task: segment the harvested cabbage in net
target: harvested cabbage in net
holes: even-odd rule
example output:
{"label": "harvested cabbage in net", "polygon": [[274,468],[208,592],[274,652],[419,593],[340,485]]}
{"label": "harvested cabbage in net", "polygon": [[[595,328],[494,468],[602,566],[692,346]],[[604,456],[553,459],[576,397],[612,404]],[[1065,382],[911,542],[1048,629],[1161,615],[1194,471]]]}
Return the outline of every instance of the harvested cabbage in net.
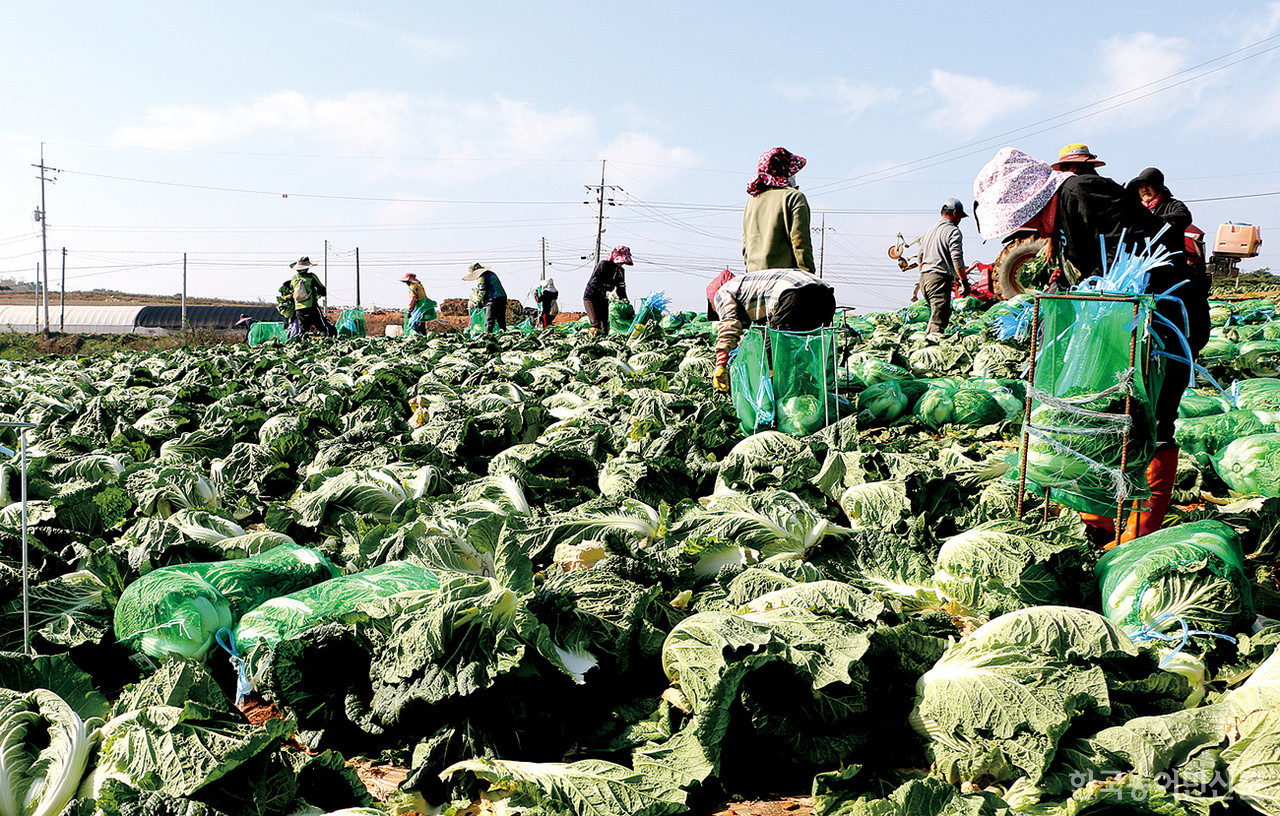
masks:
{"label": "harvested cabbage in net", "polygon": [[440,586],[436,575],[429,570],[407,562],[392,561],[362,572],[336,578],[265,602],[241,618],[234,631],[234,644],[239,657],[245,664],[247,675],[255,680],[259,677],[266,654],[275,644],[316,624],[339,618],[345,613],[355,611],[359,604],[375,601],[408,592],[434,590]]}
{"label": "harvested cabbage in net", "polygon": [[1238,633],[1254,619],[1252,588],[1244,569],[1244,556],[1239,538],[1231,527],[1219,521],[1205,520],[1166,528],[1126,543],[1108,552],[1096,565],[1096,574],[1101,588],[1104,614],[1132,637],[1146,630],[1179,637],[1184,628],[1224,634]]}
{"label": "harvested cabbage in net", "polygon": [[1182,418],[1209,416],[1224,413],[1232,408],[1220,394],[1203,394],[1191,391],[1185,391],[1179,405],[1178,416]]}
{"label": "harvested cabbage in net", "polygon": [[317,551],[296,545],[281,544],[253,558],[171,566],[152,571],[126,587],[114,611],[115,638],[155,658],[175,657],[202,660],[206,655],[220,629],[233,627],[236,621],[263,602],[322,582],[338,574],[337,569]]}
{"label": "harvested cabbage in net", "polygon": [[971,388],[962,388],[954,392],[952,399],[954,409],[952,422],[963,427],[976,428],[1015,418],[1021,411],[1022,403],[1007,390],[1003,388],[993,391]]}
{"label": "harvested cabbage in net", "polygon": [[1233,387],[1237,393],[1236,407],[1240,409],[1263,411],[1280,411],[1280,379],[1260,378],[1242,380]]}
{"label": "harvested cabbage in net", "polygon": [[1280,433],[1265,433],[1241,437],[1232,441],[1212,459],[1213,465],[1220,478],[1235,492],[1248,494],[1259,494],[1266,497],[1280,497]]}
{"label": "harvested cabbage in net", "polygon": [[1240,410],[1220,414],[1176,420],[1175,428],[1175,441],[1203,467],[1209,466],[1216,455],[1235,439],[1255,434],[1280,432],[1280,413]]}
{"label": "harvested cabbage in net", "polygon": [[925,392],[916,403],[914,410],[914,415],[919,422],[929,428],[937,429],[952,422],[954,413],[954,406],[952,396],[956,391],[943,387],[934,387]]}

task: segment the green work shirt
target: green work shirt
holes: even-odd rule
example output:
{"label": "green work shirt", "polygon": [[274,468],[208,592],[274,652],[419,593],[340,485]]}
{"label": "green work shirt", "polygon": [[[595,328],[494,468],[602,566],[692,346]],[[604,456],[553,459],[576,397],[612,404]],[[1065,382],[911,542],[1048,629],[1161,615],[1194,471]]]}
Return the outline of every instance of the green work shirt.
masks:
{"label": "green work shirt", "polygon": [[743,255],[747,273],[764,269],[797,268],[816,273],[810,228],[810,209],[805,197],[797,188],[769,188],[746,202],[743,224]]}

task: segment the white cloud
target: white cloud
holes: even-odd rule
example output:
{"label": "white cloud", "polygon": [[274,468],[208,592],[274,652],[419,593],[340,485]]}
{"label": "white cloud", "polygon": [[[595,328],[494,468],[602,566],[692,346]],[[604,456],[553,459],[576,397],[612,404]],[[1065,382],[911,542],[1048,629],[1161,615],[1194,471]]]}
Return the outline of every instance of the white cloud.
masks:
{"label": "white cloud", "polygon": [[385,152],[405,143],[406,136],[403,126],[410,99],[406,94],[389,92],[359,92],[329,100],[312,100],[294,91],[282,91],[221,109],[192,105],[172,106],[148,112],[145,124],[120,127],[113,139],[120,146],[160,149],[194,149],[231,144],[250,137],[258,138],[265,134],[310,135],[319,143],[364,152]]}
{"label": "white cloud", "polygon": [[1172,90],[1152,94],[1153,90],[1163,86],[1160,82],[1185,69],[1188,55],[1194,51],[1189,42],[1180,38],[1158,36],[1147,31],[1134,34],[1113,37],[1099,42],[1101,80],[1088,101],[1095,102],[1114,97],[1107,105],[1121,104],[1113,111],[1100,115],[1107,120],[1122,119],[1134,124],[1143,124],[1166,119],[1176,113],[1195,106],[1200,91],[1209,80],[1189,83]]}
{"label": "white cloud", "polygon": [[825,102],[841,113],[852,117],[856,117],[875,105],[895,102],[898,98],[898,91],[890,86],[877,86],[866,83],[851,83],[842,77],[828,80],[802,84],[778,82],[774,86],[777,92],[787,99],[795,103],[813,101]]}
{"label": "white cloud", "polygon": [[1003,117],[1028,107],[1039,98],[1035,92],[1014,86],[1003,86],[985,78],[964,76],[934,69],[931,78],[931,88],[942,100],[942,107],[932,113],[928,120],[930,125],[941,130],[966,135],[974,134]]}

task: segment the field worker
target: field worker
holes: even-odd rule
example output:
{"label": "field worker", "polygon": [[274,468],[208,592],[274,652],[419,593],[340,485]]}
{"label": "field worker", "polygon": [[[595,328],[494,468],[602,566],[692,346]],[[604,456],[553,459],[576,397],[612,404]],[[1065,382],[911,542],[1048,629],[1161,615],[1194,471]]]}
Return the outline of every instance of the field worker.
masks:
{"label": "field worker", "polygon": [[[1140,250],[1159,234],[1165,224],[1141,203],[1137,195],[1095,171],[1105,164],[1083,144],[1075,143],[1063,147],[1056,162],[1049,166],[1013,148],[1003,148],[982,168],[973,186],[980,208],[980,231],[984,238],[995,238],[1023,227],[1051,239],[1051,256],[1075,266],[1082,277],[1097,275],[1114,260],[1122,234],[1129,250]],[[1173,481],[1166,472],[1176,468],[1177,454],[1174,432],[1178,404],[1189,380],[1187,364],[1166,358],[1166,375],[1156,401],[1155,457],[1147,469],[1152,491],[1148,512],[1131,517],[1130,529],[1121,534],[1124,541],[1159,528],[1170,501]],[[1159,302],[1156,312],[1182,327],[1184,307],[1192,335],[1189,339],[1193,356],[1204,342],[1196,326],[1208,321],[1206,300],[1202,292],[1189,288],[1188,267],[1180,250],[1184,235],[1167,231],[1158,239],[1168,250],[1177,252],[1166,265],[1153,268],[1145,292],[1151,295],[1169,292],[1172,298]],[[1182,355],[1186,352],[1172,331],[1160,322],[1153,322],[1153,331],[1165,351]],[[1105,532],[1110,525],[1109,519],[1086,515],[1087,524]]]}
{"label": "field worker", "polygon": [[756,178],[747,185],[749,197],[744,210],[743,229],[743,256],[747,273],[765,269],[798,268],[812,273],[816,270],[810,228],[810,210],[806,199],[796,186],[795,175],[806,165],[806,160],[778,146],[765,152],[759,159]]}
{"label": "field worker", "polygon": [[801,269],[767,269],[747,273],[724,282],[714,294],[713,305],[720,318],[718,326],[713,384],[718,391],[727,392],[729,388],[728,360],[730,352],[737,347],[745,329],[753,323],[762,323],[773,329],[796,332],[809,331],[831,324],[835,311],[834,288],[811,273]]}
{"label": "field worker", "polygon": [[553,278],[548,278],[535,287],[533,294],[535,302],[539,303],[540,311],[540,324],[542,328],[550,328],[555,317],[559,314],[558,299],[558,292]]}
{"label": "field worker", "polygon": [[710,321],[719,321],[719,316],[715,309],[713,301],[715,294],[722,285],[735,277],[728,267],[718,274],[706,288],[707,306],[707,319]]}
{"label": "field worker", "polygon": [[486,333],[498,330],[505,330],[507,325],[507,295],[497,275],[489,268],[477,262],[471,265],[463,277],[463,281],[478,281],[470,297],[471,308],[482,308],[486,309],[485,326]]}
{"label": "field worker", "polygon": [[328,337],[334,334],[333,328],[319,308],[319,299],[327,294],[325,286],[310,269],[314,266],[306,255],[291,264],[290,268],[295,270],[293,277],[282,286],[282,292],[287,291],[293,300],[294,310],[295,334],[317,334]]}
{"label": "field worker", "polygon": [[[410,330],[419,334],[426,334],[426,326],[427,319],[425,315],[426,307],[430,302],[426,296],[425,289],[414,273],[406,273],[401,279],[408,287],[411,295],[407,310],[409,317],[408,323]],[[420,306],[424,308],[419,311],[415,311]]]}
{"label": "field worker", "polygon": [[920,274],[920,288],[930,308],[930,318],[926,334],[940,336],[945,333],[951,314],[953,286],[959,283],[961,297],[969,295],[970,288],[965,273],[965,264],[963,256],[963,240],[959,225],[960,221],[967,216],[961,202],[955,198],[949,198],[941,207],[941,219],[921,237],[919,258]]}
{"label": "field worker", "polygon": [[612,291],[618,299],[626,300],[627,296],[624,266],[633,265],[632,254],[629,247],[621,245],[613,248],[608,258],[602,260],[595,266],[584,290],[583,298],[585,311],[592,329],[600,335],[607,335],[610,330],[608,296]]}

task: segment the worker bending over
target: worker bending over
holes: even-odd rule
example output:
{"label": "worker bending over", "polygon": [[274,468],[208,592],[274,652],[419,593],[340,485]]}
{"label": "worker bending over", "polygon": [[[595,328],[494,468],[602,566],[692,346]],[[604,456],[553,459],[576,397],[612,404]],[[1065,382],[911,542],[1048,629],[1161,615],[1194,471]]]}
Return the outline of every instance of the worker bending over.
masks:
{"label": "worker bending over", "polygon": [[782,268],[749,272],[724,282],[714,293],[713,306],[719,317],[713,384],[718,391],[727,392],[729,388],[728,360],[730,352],[738,346],[745,329],[754,323],[764,324],[773,329],[796,332],[809,331],[831,324],[835,310],[835,296],[833,287],[806,270]]}

